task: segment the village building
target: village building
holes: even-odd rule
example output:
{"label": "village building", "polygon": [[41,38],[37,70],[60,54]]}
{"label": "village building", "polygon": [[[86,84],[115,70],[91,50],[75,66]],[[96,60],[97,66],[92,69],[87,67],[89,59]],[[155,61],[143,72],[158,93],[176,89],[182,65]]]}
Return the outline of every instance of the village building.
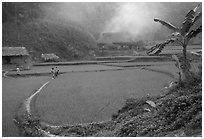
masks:
{"label": "village building", "polygon": [[31,63],[28,51],[27,50],[25,47],[2,47],[2,64],[5,65],[11,66],[14,67],[19,67],[23,69],[30,69]]}
{"label": "village building", "polygon": [[45,54],[41,54],[41,57],[44,62],[48,62],[51,61],[55,62],[59,60],[59,57],[53,53],[49,53]]}

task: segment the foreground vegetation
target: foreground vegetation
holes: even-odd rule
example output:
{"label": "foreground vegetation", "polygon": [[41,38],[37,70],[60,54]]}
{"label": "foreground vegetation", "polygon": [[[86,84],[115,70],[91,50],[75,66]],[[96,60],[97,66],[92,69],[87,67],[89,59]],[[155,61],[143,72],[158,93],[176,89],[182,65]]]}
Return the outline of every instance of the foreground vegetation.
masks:
{"label": "foreground vegetation", "polygon": [[198,4],[195,8],[189,11],[186,15],[181,27],[177,27],[171,24],[166,21],[161,20],[156,18],[153,20],[156,22],[158,22],[170,29],[170,30],[174,32],[172,33],[171,38],[159,44],[154,46],[149,50],[147,52],[149,55],[152,51],[153,53],[153,55],[157,55],[162,52],[162,51],[166,45],[173,42],[177,42],[178,43],[183,47],[182,52],[183,56],[179,58],[175,55],[172,56],[173,59],[177,61],[177,67],[179,68],[179,72],[180,76],[179,75],[179,80],[185,81],[186,80],[191,80],[191,79],[193,76],[190,71],[191,68],[189,59],[187,56],[187,47],[191,39],[192,39],[202,32],[202,25],[194,30],[193,27],[198,20],[201,19],[202,15],[202,12],[198,12],[198,10],[201,4]]}

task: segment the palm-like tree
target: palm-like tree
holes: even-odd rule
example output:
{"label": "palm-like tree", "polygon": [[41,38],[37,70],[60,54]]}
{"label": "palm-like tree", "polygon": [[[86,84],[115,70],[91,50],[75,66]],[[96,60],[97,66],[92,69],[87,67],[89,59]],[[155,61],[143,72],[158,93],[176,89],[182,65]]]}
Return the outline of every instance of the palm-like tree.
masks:
{"label": "palm-like tree", "polygon": [[154,21],[157,22],[158,22],[165,26],[173,32],[170,39],[167,40],[161,43],[154,46],[148,50],[147,49],[147,54],[153,53],[153,55],[158,55],[163,49],[167,44],[174,42],[178,42],[183,48],[183,58],[181,62],[182,62],[182,71],[185,75],[185,76],[189,75],[190,68],[190,64],[187,58],[187,46],[189,42],[192,38],[197,36],[198,34],[202,32],[202,26],[199,27],[195,30],[191,30],[191,28],[197,20],[201,18],[202,17],[202,13],[201,12],[197,12],[199,7],[200,7],[200,4],[193,9],[189,11],[187,15],[186,15],[181,27],[177,27],[168,22],[164,21],[160,19],[155,18]]}

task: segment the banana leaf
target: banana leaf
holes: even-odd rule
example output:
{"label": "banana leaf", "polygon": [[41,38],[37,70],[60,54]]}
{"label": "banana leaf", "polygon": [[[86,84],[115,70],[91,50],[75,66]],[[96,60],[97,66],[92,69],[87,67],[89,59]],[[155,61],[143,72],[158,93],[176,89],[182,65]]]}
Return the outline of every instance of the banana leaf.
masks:
{"label": "banana leaf", "polygon": [[189,31],[191,27],[195,22],[197,20],[201,17],[202,14],[200,12],[196,17],[196,12],[198,9],[200,5],[200,4],[192,10],[189,11],[187,15],[186,15],[183,24],[182,22],[181,34],[184,35]]}
{"label": "banana leaf", "polygon": [[170,23],[157,18],[155,18],[154,21],[157,22],[158,22],[165,26],[171,30],[175,32],[179,31],[179,29]]}

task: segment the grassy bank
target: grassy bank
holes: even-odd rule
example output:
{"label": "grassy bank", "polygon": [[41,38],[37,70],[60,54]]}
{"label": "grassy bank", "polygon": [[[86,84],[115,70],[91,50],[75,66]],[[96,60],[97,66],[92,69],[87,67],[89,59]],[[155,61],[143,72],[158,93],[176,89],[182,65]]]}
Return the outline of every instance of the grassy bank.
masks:
{"label": "grassy bank", "polygon": [[[51,130],[48,128],[45,130],[50,130],[54,134],[62,136],[115,136],[122,137],[147,136],[151,137],[154,136],[202,136],[202,89],[201,82],[195,82],[195,84],[190,86],[186,87],[179,85],[174,89],[164,96],[160,96],[148,98],[148,97],[140,99],[128,99],[125,104],[117,113],[112,116],[112,120],[106,122],[98,123],[94,123],[86,125],[70,126],[66,126],[59,128],[56,130]],[[151,100],[156,103],[156,108],[150,107],[146,102],[147,100]],[[146,107],[151,111],[144,111]]]}

